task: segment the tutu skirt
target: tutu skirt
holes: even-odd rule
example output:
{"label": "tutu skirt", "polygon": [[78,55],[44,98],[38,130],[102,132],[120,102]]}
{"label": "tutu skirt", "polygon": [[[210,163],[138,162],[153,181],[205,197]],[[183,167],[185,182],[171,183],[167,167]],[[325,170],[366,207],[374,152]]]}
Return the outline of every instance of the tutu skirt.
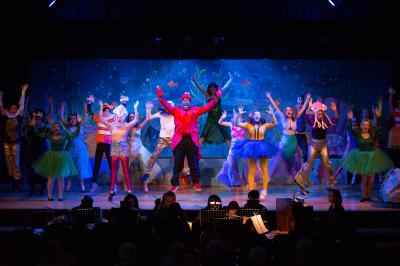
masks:
{"label": "tutu skirt", "polygon": [[36,173],[42,176],[47,177],[52,177],[56,178],[76,176],[78,175],[78,171],[70,154],[66,151],[58,151],[48,150],[47,152],[34,163],[33,163],[32,167]]}
{"label": "tutu skirt", "polygon": [[350,172],[354,174],[365,175],[371,175],[385,172],[389,170],[393,167],[393,163],[389,157],[379,149],[374,149],[371,151],[361,151],[356,148],[351,151],[348,155],[343,158],[344,162],[344,167]]}
{"label": "tutu skirt", "polygon": [[265,157],[270,158],[274,156],[278,153],[278,148],[270,142],[267,140],[239,140],[232,148],[232,153],[234,157],[248,158],[257,159]]}

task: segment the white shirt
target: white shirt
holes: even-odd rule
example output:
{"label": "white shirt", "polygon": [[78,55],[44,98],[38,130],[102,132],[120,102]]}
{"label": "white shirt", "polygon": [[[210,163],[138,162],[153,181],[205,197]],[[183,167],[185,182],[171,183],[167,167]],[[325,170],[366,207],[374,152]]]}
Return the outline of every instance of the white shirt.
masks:
{"label": "white shirt", "polygon": [[175,128],[174,121],[174,117],[171,115],[161,115],[159,112],[151,116],[151,118],[160,118],[160,130],[159,137],[164,138],[172,138]]}

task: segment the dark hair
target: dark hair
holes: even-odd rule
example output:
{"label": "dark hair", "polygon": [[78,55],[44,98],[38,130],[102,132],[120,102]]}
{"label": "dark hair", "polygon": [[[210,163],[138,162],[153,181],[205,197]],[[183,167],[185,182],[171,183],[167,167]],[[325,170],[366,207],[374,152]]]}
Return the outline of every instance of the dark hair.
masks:
{"label": "dark hair", "polygon": [[213,194],[209,196],[207,204],[207,207],[213,207],[215,206],[210,203],[213,202],[218,202],[220,203],[218,207],[219,208],[223,207],[222,206],[222,202],[221,198],[217,195],[215,194]]}
{"label": "dark hair", "polygon": [[129,122],[129,117],[131,114],[136,115],[134,114],[136,113],[132,112],[128,114],[126,118],[126,122],[128,122],[129,124],[130,120]]}
{"label": "dark hair", "polygon": [[258,190],[251,190],[248,194],[248,199],[253,200],[258,200],[260,195]]}
{"label": "dark hair", "polygon": [[333,202],[335,205],[338,204],[342,204],[342,198],[340,190],[336,189],[328,189],[329,193],[333,193]]}
{"label": "dark hair", "polygon": [[174,192],[170,191],[169,191],[165,193],[164,192],[162,199],[160,208],[161,207],[166,207],[170,205],[175,202],[176,202],[176,196]]}
{"label": "dark hair", "polygon": [[230,203],[229,201],[228,208],[228,209],[232,210],[233,209],[239,209],[240,207],[237,201],[231,201]]}
{"label": "dark hair", "polygon": [[207,91],[208,95],[211,95],[211,87],[215,87],[216,91],[218,89],[218,85],[216,83],[212,82],[210,83],[209,83],[207,87]]}
{"label": "dark hair", "polygon": [[[259,123],[262,124],[266,123],[266,122],[265,118],[261,117]],[[253,125],[257,123],[254,121],[253,117],[251,117],[249,122],[251,122],[249,123]]]}
{"label": "dark hair", "polygon": [[125,197],[121,205],[121,208],[123,204],[125,206],[123,207],[139,209],[139,202],[137,198],[134,194],[128,193]]}

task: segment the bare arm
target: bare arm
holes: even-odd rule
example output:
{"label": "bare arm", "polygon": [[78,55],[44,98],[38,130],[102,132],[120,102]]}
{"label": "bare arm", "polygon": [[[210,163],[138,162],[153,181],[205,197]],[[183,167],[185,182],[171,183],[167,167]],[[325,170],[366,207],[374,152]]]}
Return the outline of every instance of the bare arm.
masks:
{"label": "bare arm", "polygon": [[192,81],[194,84],[206,98],[209,98],[209,96],[206,90],[202,87],[201,86],[197,81],[193,75],[192,80]]}
{"label": "bare arm", "polygon": [[392,115],[394,112],[393,100],[393,96],[395,93],[395,92],[391,86],[389,89],[389,106],[390,114]]}
{"label": "bare arm", "polygon": [[59,113],[60,119],[64,127],[68,127],[68,122],[65,118],[64,109],[65,111],[65,102],[62,102],[60,105],[60,109]]}
{"label": "bare arm", "polygon": [[[138,109],[139,101],[137,101],[134,103],[134,107],[135,119],[130,122],[123,128],[128,129],[129,129],[137,124],[139,120],[139,116]],[[146,120],[143,122],[147,122]]]}
{"label": "bare arm", "polygon": [[99,112],[99,116],[101,123],[102,123],[107,126],[111,131],[112,129],[112,124],[110,123],[105,119],[104,120],[102,109],[103,103],[100,99],[99,101],[100,108]]}
{"label": "bare arm", "polygon": [[84,124],[87,118],[88,118],[87,103],[84,103],[83,106],[84,113],[82,118],[79,122],[80,125]]}
{"label": "bare arm", "polygon": [[311,97],[311,94],[309,93],[307,93],[305,102],[304,103],[301,108],[298,112],[296,116],[296,118],[302,115],[302,114],[305,110],[307,107],[307,105]]}
{"label": "bare arm", "polygon": [[229,79],[221,89],[223,91],[228,88],[231,84],[233,80],[233,77],[230,72],[228,72],[229,78]]}
{"label": "bare arm", "polygon": [[284,119],[284,115],[281,111],[276,103],[273,99],[270,93],[271,92],[266,92],[266,96],[269,101],[270,101],[272,105],[275,109],[279,115],[280,117]]}
{"label": "bare arm", "polygon": [[225,110],[222,114],[222,115],[219,120],[218,123],[223,126],[230,127],[232,126],[232,123],[223,121],[226,119],[227,112]]}
{"label": "bare arm", "polygon": [[19,103],[19,108],[16,115],[19,116],[23,116],[24,111],[25,97],[26,90],[28,89],[28,84],[24,84],[22,87],[20,100]]}

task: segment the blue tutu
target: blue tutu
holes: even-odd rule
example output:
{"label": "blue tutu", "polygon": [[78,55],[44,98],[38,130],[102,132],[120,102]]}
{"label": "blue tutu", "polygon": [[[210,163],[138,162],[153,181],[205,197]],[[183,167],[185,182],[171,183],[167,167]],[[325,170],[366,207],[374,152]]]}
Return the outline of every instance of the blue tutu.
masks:
{"label": "blue tutu", "polygon": [[232,148],[232,152],[235,157],[247,158],[251,158],[256,159],[266,157],[270,158],[274,156],[278,153],[278,148],[273,144],[267,140],[239,140]]}

